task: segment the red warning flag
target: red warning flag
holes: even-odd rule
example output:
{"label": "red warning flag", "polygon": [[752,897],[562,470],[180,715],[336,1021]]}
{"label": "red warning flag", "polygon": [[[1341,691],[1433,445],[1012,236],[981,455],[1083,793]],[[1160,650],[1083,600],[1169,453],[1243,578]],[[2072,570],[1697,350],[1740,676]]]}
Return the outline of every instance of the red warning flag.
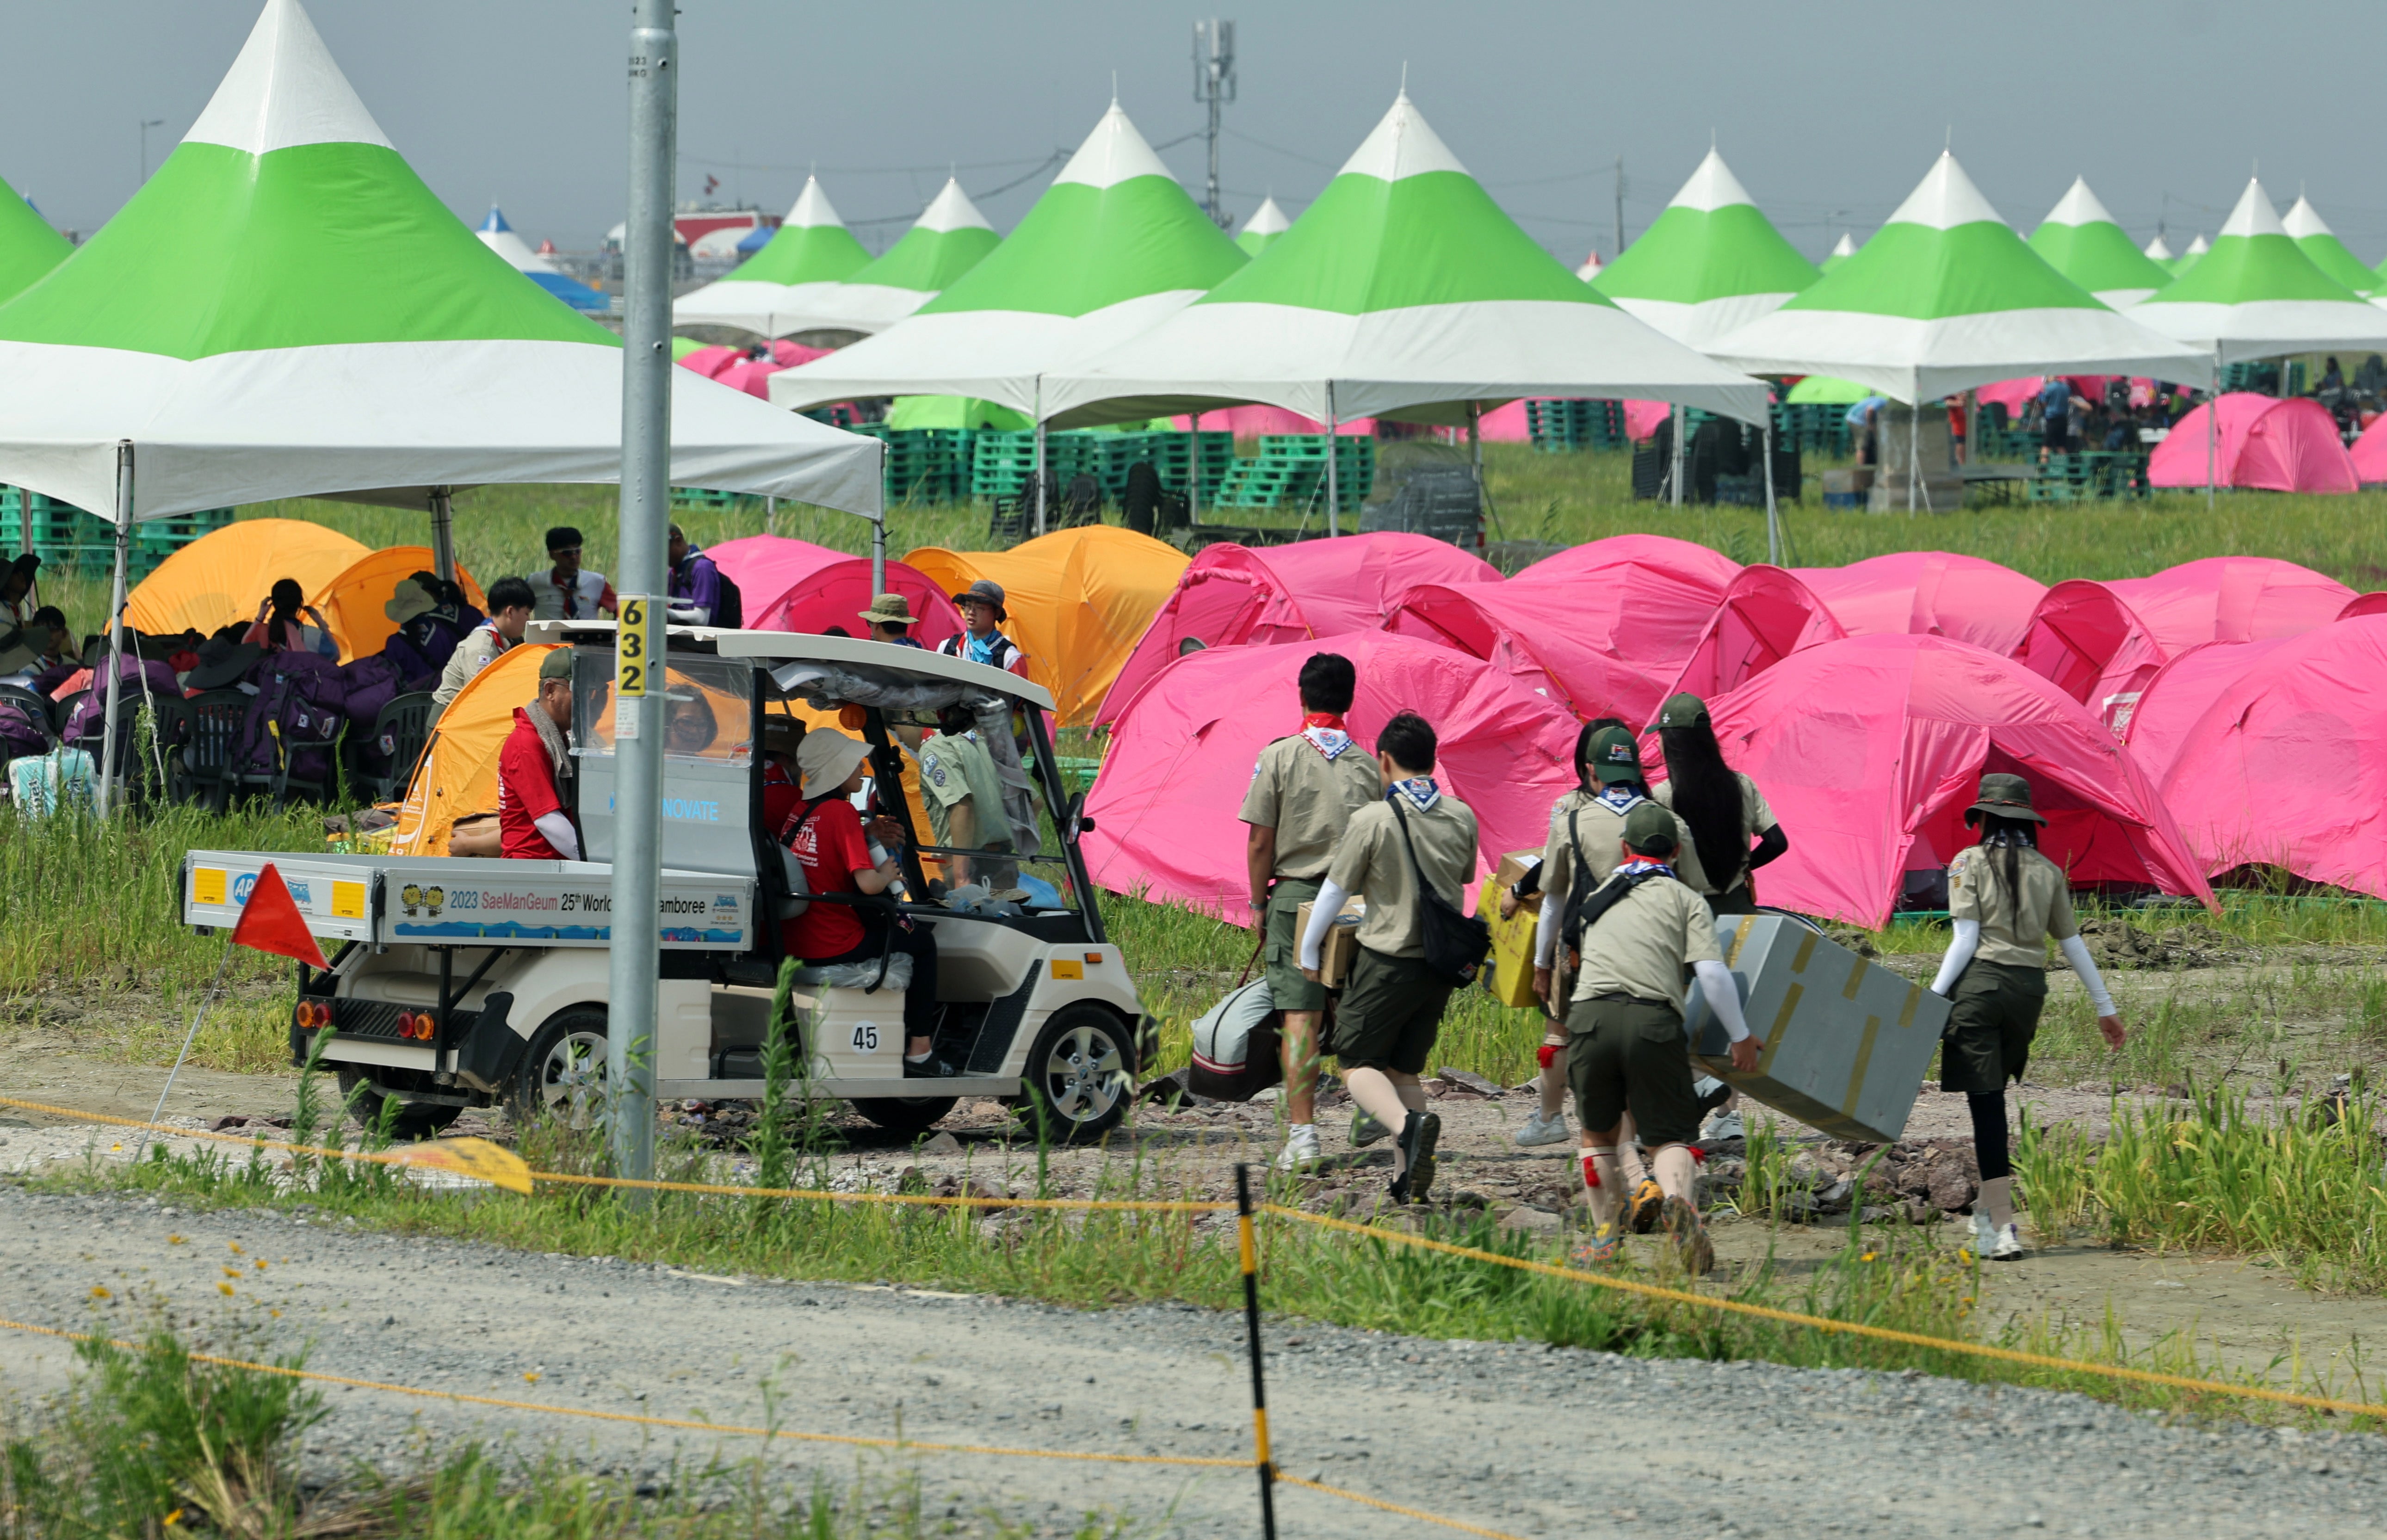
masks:
{"label": "red warning flag", "polygon": [[281,875],[271,862],[262,867],[230,938],[234,943],[289,958],[319,969],[329,967]]}

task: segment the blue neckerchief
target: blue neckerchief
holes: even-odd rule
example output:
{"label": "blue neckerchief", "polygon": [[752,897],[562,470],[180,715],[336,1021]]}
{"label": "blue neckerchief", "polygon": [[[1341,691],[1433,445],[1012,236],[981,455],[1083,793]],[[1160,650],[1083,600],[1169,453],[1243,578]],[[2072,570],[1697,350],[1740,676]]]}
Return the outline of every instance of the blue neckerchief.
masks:
{"label": "blue neckerchief", "polygon": [[1396,794],[1406,796],[1416,810],[1421,813],[1428,811],[1437,802],[1441,794],[1435,782],[1431,776],[1419,776],[1396,781],[1386,794],[1388,802]]}
{"label": "blue neckerchief", "polygon": [[972,633],[964,632],[965,655],[966,660],[987,665],[1000,667],[1003,648],[1007,645],[1007,639],[998,630],[983,642]]}
{"label": "blue neckerchief", "polygon": [[1646,873],[1661,874],[1669,877],[1677,877],[1676,872],[1671,863],[1645,856],[1636,856],[1614,868],[1610,876],[1635,876]]}
{"label": "blue neckerchief", "polygon": [[1626,814],[1647,799],[1634,787],[1634,783],[1615,783],[1602,787],[1596,799],[1599,803],[1620,815]]}

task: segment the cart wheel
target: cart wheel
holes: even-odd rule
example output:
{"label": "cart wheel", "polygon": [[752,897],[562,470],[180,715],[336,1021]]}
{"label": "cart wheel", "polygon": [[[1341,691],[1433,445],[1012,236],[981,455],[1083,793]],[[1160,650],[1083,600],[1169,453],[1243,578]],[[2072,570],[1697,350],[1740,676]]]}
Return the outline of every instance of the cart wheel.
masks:
{"label": "cart wheel", "polygon": [[855,1110],[878,1127],[890,1132],[907,1136],[922,1132],[946,1117],[957,1104],[957,1097],[883,1098],[853,1099],[851,1104]]}
{"label": "cart wheel", "polygon": [[1018,1109],[1029,1129],[1055,1142],[1081,1142],[1095,1140],[1121,1122],[1132,1097],[1135,1059],[1131,1029],[1109,1012],[1092,1004],[1076,1004],[1055,1012],[1040,1033],[1027,1061]]}
{"label": "cart wheel", "polygon": [[566,1011],[550,1019],[531,1038],[507,1097],[511,1117],[519,1124],[541,1114],[562,1118],[574,1130],[594,1128],[604,1106],[607,1049],[607,1016],[601,1009],[581,1007]]}
{"label": "cart wheel", "polygon": [[434,1136],[456,1121],[464,1108],[457,1105],[409,1101],[402,1095],[386,1095],[369,1087],[367,1076],[360,1070],[342,1067],[335,1071],[343,1102],[354,1108],[354,1116],[368,1127],[377,1127],[385,1104],[396,1102],[398,1109],[391,1125],[392,1137],[398,1142],[412,1142]]}

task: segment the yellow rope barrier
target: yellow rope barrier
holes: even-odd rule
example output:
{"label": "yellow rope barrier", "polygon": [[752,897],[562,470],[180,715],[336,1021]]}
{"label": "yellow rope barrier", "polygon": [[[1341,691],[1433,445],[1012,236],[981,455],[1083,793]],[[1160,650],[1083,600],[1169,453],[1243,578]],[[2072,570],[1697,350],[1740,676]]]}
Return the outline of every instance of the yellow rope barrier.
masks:
{"label": "yellow rope barrier", "polygon": [[1283,1483],[1322,1493],[1389,1512],[1494,1540],[1520,1540],[1513,1535],[1323,1483],[1281,1473],[1276,1478]]}

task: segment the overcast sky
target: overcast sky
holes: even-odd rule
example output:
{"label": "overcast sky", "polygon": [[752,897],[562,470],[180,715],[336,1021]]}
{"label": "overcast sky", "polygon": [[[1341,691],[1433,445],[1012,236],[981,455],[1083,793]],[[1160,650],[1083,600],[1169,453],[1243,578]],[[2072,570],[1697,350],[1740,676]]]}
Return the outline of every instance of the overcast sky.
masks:
{"label": "overcast sky", "polygon": [[[1390,104],[1406,65],[1412,98],[1457,154],[1536,239],[1570,260],[1614,249],[1614,161],[1624,158],[1627,234],[1645,229],[1716,136],[1726,159],[1794,244],[1819,257],[1845,227],[1866,234],[1925,173],[1945,138],[2003,216],[2027,232],[2080,173],[2141,242],[2165,220],[2175,248],[2218,225],[2255,163],[2282,211],[2302,186],[2361,259],[2387,253],[2387,188],[2378,169],[2380,7],[2341,0],[2255,6],[2183,0],[1984,6],[1694,0],[1625,6],[1489,0],[1282,0],[1236,11],[1241,99],[1227,108],[1221,174],[1231,211],[1244,217],[1269,191],[1296,215]],[[811,167],[866,246],[879,250],[906,226],[952,164],[999,230],[1013,224],[1108,103],[1114,70],[1127,112],[1198,196],[1203,152],[1189,66],[1193,7],[1145,1],[815,5],[789,0],[683,0],[680,196],[749,199],[783,213]],[[494,200],[527,237],[587,249],[623,212],[627,4],[604,0],[307,0],[335,55],[400,152],[460,216],[475,222]],[[21,0],[9,7],[9,72],[0,91],[0,172],[61,226],[95,230],[137,185],[145,119],[153,167],[196,117],[254,21],[258,0]]]}

